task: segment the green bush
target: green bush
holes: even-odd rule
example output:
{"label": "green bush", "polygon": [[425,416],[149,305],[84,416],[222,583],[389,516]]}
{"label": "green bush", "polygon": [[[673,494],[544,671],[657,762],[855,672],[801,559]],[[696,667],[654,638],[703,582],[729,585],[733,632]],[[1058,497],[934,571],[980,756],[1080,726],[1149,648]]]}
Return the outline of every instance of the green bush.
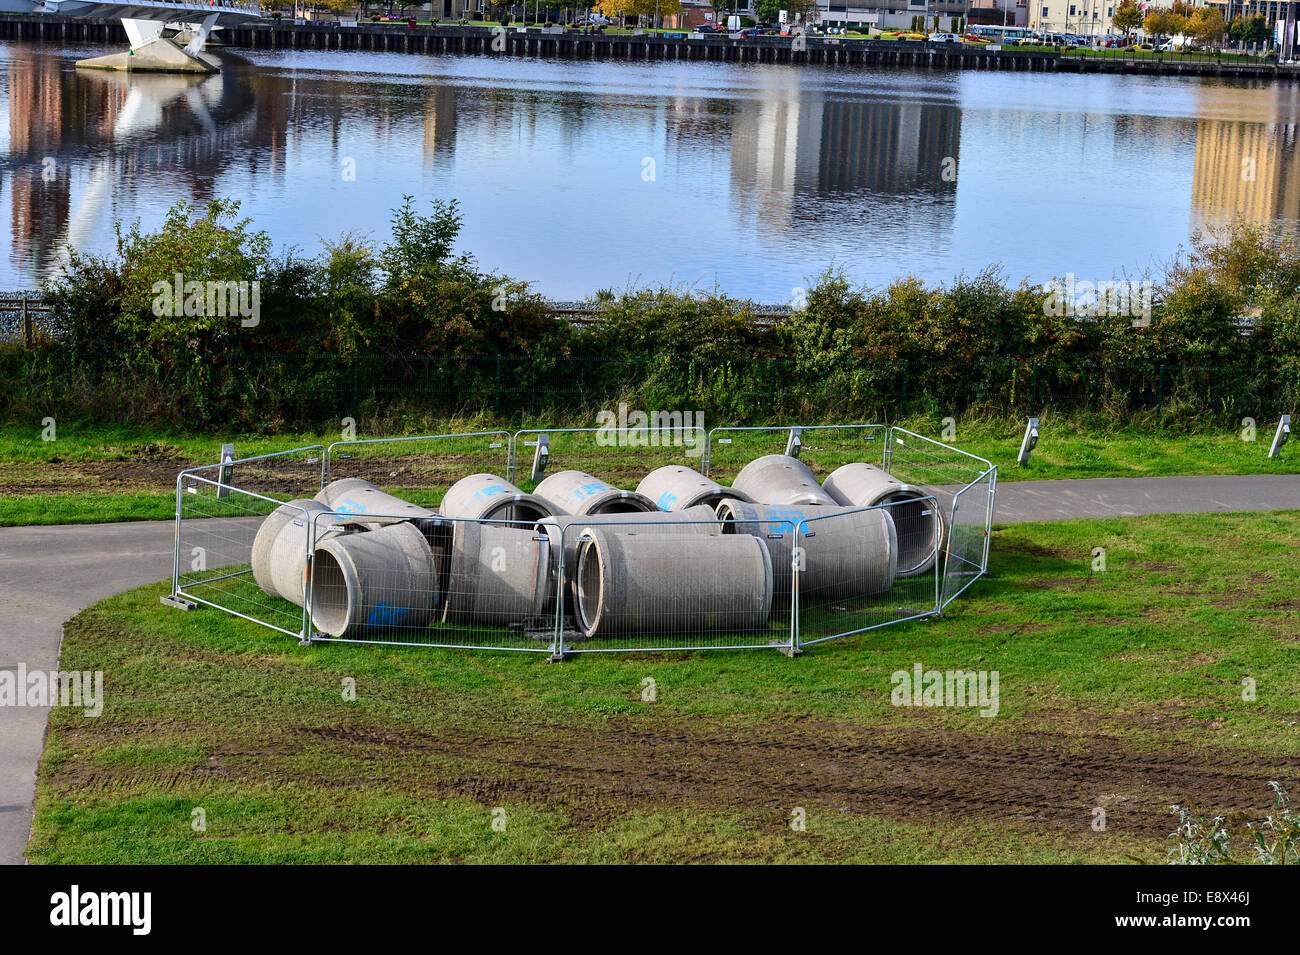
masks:
{"label": "green bush", "polygon": [[[752,302],[672,287],[596,293],[596,322],[580,326],[554,314],[525,283],[485,270],[455,248],[463,220],[456,202],[434,202],[422,213],[408,196],[392,215],[390,236],[381,244],[344,233],[309,258],[292,251],[273,256],[269,237],[238,216],[238,204],[219,200],[200,211],[177,205],[156,232],[121,228],[115,255],[72,255],[64,272],[45,289],[56,337],[37,346],[0,348],[1,415],[48,413],[197,427],[218,423],[260,432],[332,422],[347,414],[391,419],[464,413],[581,415],[623,400],[643,409],[699,409],[715,421],[873,419],[911,413],[1022,415],[1057,407],[1114,419],[1154,412],[1171,422],[1292,411],[1300,375],[1300,253],[1293,239],[1247,224],[1199,235],[1156,285],[1149,325],[1136,328],[1130,315],[1083,317],[1052,307],[1043,287],[1010,284],[996,268],[934,286],[906,276],[882,288],[858,287],[834,270],[817,277],[800,308],[781,321],[762,321]],[[261,311],[255,323],[227,314],[182,315],[158,307],[159,288],[172,288],[178,275],[186,281],[258,283]]]}

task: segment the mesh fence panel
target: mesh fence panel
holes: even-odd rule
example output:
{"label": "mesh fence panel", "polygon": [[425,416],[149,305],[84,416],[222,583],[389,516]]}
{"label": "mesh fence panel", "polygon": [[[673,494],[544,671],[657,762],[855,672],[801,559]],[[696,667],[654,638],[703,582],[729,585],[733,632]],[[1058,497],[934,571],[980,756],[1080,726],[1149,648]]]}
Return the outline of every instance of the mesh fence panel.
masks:
{"label": "mesh fence panel", "polygon": [[457,481],[470,474],[485,473],[507,478],[510,468],[510,433],[506,431],[483,432],[398,438],[359,440],[333,443],[327,448],[325,475],[326,482],[350,479],[364,480],[413,504],[433,508],[441,501],[447,489]]}
{"label": "mesh fence panel", "polygon": [[990,469],[955,494],[950,512],[940,609],[947,605],[987,570],[994,496],[996,485],[996,469]]}
{"label": "mesh fence panel", "polygon": [[794,528],[789,521],[758,522],[681,519],[664,520],[617,514],[617,519],[596,523],[573,521],[558,527],[560,562],[557,614],[563,628],[563,646],[567,653],[642,651],[677,649],[730,649],[792,646],[793,601],[789,572]]}
{"label": "mesh fence panel", "polygon": [[295,636],[303,635],[302,574],[285,576],[278,589],[270,587],[266,578],[259,582],[254,573],[254,554],[260,531],[274,513],[279,524],[297,525],[299,532],[293,544],[300,569],[305,567],[311,513],[302,506],[284,503],[291,494],[276,498],[224,485],[197,473],[182,476],[176,538],[176,571],[174,592]]}
{"label": "mesh fence panel", "polygon": [[785,453],[793,429],[798,429],[800,444],[798,456],[821,479],[841,465],[856,462],[881,462],[884,454],[885,426],[876,424],[859,425],[801,426],[783,426],[740,428],[715,428],[709,433],[707,475],[722,484],[730,484],[745,465],[763,455]]}
{"label": "mesh fence panel", "polygon": [[551,564],[552,543],[531,521],[450,519],[439,517],[411,520],[405,515],[320,513],[313,516],[312,528],[314,557],[309,587],[309,606],[314,639],[331,642],[360,642],[445,647],[552,652],[554,640],[554,577]]}
{"label": "mesh fence panel", "polygon": [[668,465],[681,465],[702,471],[708,435],[702,428],[682,422],[682,414],[664,427],[618,427],[587,429],[533,429],[518,431],[514,436],[515,484],[532,492],[541,481],[533,479],[539,441],[545,448],[546,458],[542,478],[568,469],[588,473],[618,488],[631,491],[653,470]]}
{"label": "mesh fence panel", "polygon": [[[798,525],[797,577],[799,644],[810,645],[934,613],[937,609],[940,542],[942,538],[942,516],[934,496],[919,496],[914,499],[869,507],[837,510],[826,516],[811,516]],[[898,572],[900,565],[909,564],[906,577]]]}

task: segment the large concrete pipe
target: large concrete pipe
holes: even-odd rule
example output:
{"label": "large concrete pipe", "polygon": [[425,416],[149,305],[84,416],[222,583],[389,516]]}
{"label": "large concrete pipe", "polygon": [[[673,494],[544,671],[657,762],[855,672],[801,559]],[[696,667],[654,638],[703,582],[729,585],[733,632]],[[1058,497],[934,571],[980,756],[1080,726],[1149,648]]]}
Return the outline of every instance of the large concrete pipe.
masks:
{"label": "large concrete pipe", "polygon": [[578,551],[576,581],[576,618],[578,627],[588,638],[618,633],[671,631],[686,634],[751,632],[765,627],[773,606],[773,564],[766,548],[754,537],[735,535],[693,536],[688,540],[666,536],[634,536],[595,526],[587,528]]}
{"label": "large concrete pipe", "polygon": [[[340,515],[339,524],[367,523],[377,526],[398,521],[416,520],[437,516],[437,511],[418,506],[387,493],[371,483],[361,479],[349,478],[331,482],[316,495],[315,499]],[[372,519],[371,515],[379,516]]]}
{"label": "large concrete pipe", "polygon": [[800,600],[846,600],[886,593],[892,588],[897,569],[897,539],[894,523],[885,510],[853,511],[836,506],[812,505],[789,507],[754,504],[730,500],[718,506],[725,534],[746,535],[760,539],[770,552],[775,575],[774,612],[789,612],[793,580],[795,528],[803,551],[800,575]]}
{"label": "large concrete pipe", "polygon": [[760,457],[746,465],[735,478],[732,486],[759,504],[795,506],[810,505],[834,506],[837,502],[822,487],[809,467],[797,458],[779,453]]}
{"label": "large concrete pipe", "polygon": [[721,522],[711,507],[701,505],[671,512],[660,511],[626,514],[607,514],[551,517],[536,524],[536,533],[546,535],[550,543],[552,568],[557,574],[560,561],[560,545],[563,540],[565,574],[568,584],[565,589],[566,601],[566,613],[572,613],[574,606],[578,543],[585,527],[598,527],[609,532],[634,536],[703,536],[720,534],[722,530]]}
{"label": "large concrete pipe", "polygon": [[418,528],[409,523],[397,523],[371,531],[335,537],[318,544],[313,563],[311,614],[314,625],[324,633],[340,637],[380,634],[400,628],[415,628],[429,624],[438,603],[438,558]]}
{"label": "large concrete pipe", "polygon": [[506,525],[456,521],[452,535],[448,570],[445,576],[443,618],[445,622],[483,624],[513,624],[542,613],[550,590],[551,549],[546,537],[530,530]]}
{"label": "large concrete pipe", "polygon": [[866,463],[852,463],[840,467],[828,476],[822,487],[842,506],[866,507],[886,504],[897,529],[899,553],[898,558],[898,577],[912,577],[925,573],[933,566],[946,536],[946,523],[941,509],[931,500],[923,500],[927,492],[899,481],[880,468]]}
{"label": "large concrete pipe", "polygon": [[526,522],[537,521],[555,514],[554,507],[548,502],[534,494],[527,494],[503,478],[488,473],[478,473],[459,480],[448,489],[438,511],[443,517],[483,520],[493,519]]}
{"label": "large concrete pipe", "polygon": [[555,513],[579,515],[617,513],[654,512],[657,508],[654,503],[644,495],[619,489],[587,473],[568,469],[546,477],[535,489],[535,495],[552,504]]}
{"label": "large concrete pipe", "polygon": [[[253,542],[251,564],[255,581],[267,596],[282,598],[302,607],[304,597],[304,581],[309,539],[315,514],[330,511],[326,506],[312,499],[297,499],[277,508],[261,524]],[[334,526],[328,519],[315,520],[315,530],[319,541],[344,534],[345,528]]]}
{"label": "large concrete pipe", "polygon": [[699,505],[714,507],[724,499],[730,498],[746,501],[751,501],[749,496],[733,488],[727,488],[691,468],[679,465],[670,465],[655,469],[642,479],[637,488],[637,492],[652,500],[659,509],[666,511],[679,511]]}

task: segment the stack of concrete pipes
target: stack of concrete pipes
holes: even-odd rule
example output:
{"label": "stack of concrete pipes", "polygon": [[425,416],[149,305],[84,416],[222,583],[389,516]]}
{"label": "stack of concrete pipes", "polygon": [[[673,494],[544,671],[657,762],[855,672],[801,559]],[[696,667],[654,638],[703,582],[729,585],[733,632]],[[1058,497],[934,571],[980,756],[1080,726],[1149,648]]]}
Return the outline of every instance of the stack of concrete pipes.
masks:
{"label": "stack of concrete pipes", "polygon": [[495,474],[473,474],[451,486],[437,510],[418,507],[357,478],[334,481],[312,499],[291,501],[266,517],[253,544],[252,571],[265,594],[304,605],[310,546],[314,546],[310,612],[315,629],[332,636],[381,638],[386,629],[423,627],[439,622],[499,628],[553,614],[562,575],[566,613],[585,638],[620,633],[755,631],[791,610],[796,574],[801,602],[840,601],[886,593],[898,578],[920,575],[933,568],[945,531],[940,512],[923,493],[869,464],[846,464],[819,483],[807,465],[792,456],[768,455],[749,463],[728,488],[685,466],[666,466],[649,473],[634,491],[621,490],[585,472],[563,471],[544,478],[530,495]]}

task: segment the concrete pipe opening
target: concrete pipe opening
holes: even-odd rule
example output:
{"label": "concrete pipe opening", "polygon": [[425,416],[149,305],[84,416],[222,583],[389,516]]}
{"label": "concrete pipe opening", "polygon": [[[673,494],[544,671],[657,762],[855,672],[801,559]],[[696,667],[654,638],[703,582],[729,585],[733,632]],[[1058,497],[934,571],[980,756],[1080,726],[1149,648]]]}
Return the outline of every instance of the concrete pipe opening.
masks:
{"label": "concrete pipe opening", "polygon": [[496,625],[517,623],[542,613],[551,588],[551,549],[547,540],[529,529],[500,524],[457,521],[454,528],[443,605],[443,620],[450,623]]}
{"label": "concrete pipe opening", "polygon": [[388,493],[365,480],[349,478],[331,482],[316,495],[315,499],[339,515],[339,524],[367,523],[372,528],[401,521],[422,519],[437,516],[437,511],[416,505]]}
{"label": "concrete pipe opening", "polygon": [[944,545],[947,529],[942,509],[933,501],[920,499],[927,495],[922,489],[899,481],[878,467],[864,463],[852,463],[838,468],[827,477],[822,487],[842,506],[863,507],[887,505],[896,527],[898,539],[898,576],[903,578],[919,576],[931,569]]}
{"label": "concrete pipe opening", "polygon": [[556,514],[582,515],[654,512],[658,509],[650,499],[634,491],[621,490],[588,473],[574,470],[567,470],[548,476],[535,489],[535,495],[549,503]]}
{"label": "concrete pipe opening", "polygon": [[837,503],[823,488],[810,468],[797,458],[781,454],[773,454],[758,458],[746,465],[735,478],[732,486],[759,504],[796,506],[811,505],[833,506]]}
{"label": "concrete pipe opening", "polygon": [[513,484],[498,476],[486,473],[479,473],[463,478],[448,489],[438,511],[444,517],[477,520],[489,520],[533,522],[552,516],[555,512],[551,504],[537,495],[527,494]]}
{"label": "concrete pipe opening", "polygon": [[812,505],[797,507],[763,505],[731,500],[719,505],[718,514],[723,523],[723,535],[750,536],[761,541],[770,554],[774,572],[774,613],[788,614],[792,600],[795,528],[803,551],[800,587],[800,601],[843,600],[872,597],[890,591],[897,575],[898,541],[895,526],[886,509],[867,511]]}
{"label": "concrete pipe opening", "polygon": [[[304,584],[309,536],[313,529],[313,521],[316,514],[329,512],[329,508],[313,499],[297,499],[277,508],[260,525],[252,546],[251,563],[254,580],[266,595],[287,600],[301,607],[304,599]],[[314,521],[319,541],[339,536],[352,528],[335,527],[327,518]]]}
{"label": "concrete pipe opening", "polygon": [[655,503],[658,508],[665,511],[678,511],[697,506],[714,507],[727,498],[749,501],[749,496],[733,488],[725,487],[691,468],[679,465],[670,465],[658,468],[651,472],[638,484],[637,491]]}
{"label": "concrete pipe opening", "polygon": [[761,542],[750,536],[703,535],[686,541],[665,537],[612,534],[608,528],[587,527],[577,555],[577,626],[588,638],[620,633],[735,634],[765,629],[772,610],[774,576],[771,558]]}
{"label": "concrete pipe opening", "polygon": [[437,557],[418,528],[405,522],[363,533],[347,535],[326,541],[317,546],[314,562],[311,613],[313,624],[322,632],[342,638],[426,626],[432,618],[439,597]]}

